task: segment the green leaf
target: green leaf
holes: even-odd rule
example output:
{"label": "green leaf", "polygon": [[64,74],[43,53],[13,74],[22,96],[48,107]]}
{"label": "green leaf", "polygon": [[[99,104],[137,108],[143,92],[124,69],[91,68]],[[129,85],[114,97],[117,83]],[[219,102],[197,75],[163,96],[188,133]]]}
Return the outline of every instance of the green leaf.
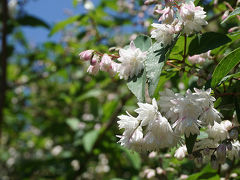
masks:
{"label": "green leaf", "polygon": [[195,7],[196,6],[197,6],[200,0],[194,0]]}
{"label": "green leaf", "polygon": [[131,92],[137,97],[138,101],[143,102],[145,101],[145,94],[146,78],[146,72],[145,70],[143,71],[137,76],[135,76],[131,79],[129,79],[127,85]]}
{"label": "green leaf", "polygon": [[208,165],[204,167],[201,172],[195,173],[193,174],[188,177],[187,180],[202,180],[209,179],[216,180],[220,180],[220,179],[219,175],[216,175],[217,171],[216,173],[216,170],[213,169],[209,166],[211,165]]}
{"label": "green leaf", "polygon": [[103,117],[101,121],[104,122],[108,121],[111,117],[117,107],[119,103],[119,101],[117,100],[112,100],[114,101],[109,101],[104,104],[103,109]]}
{"label": "green leaf", "polygon": [[159,43],[157,42],[152,45],[148,52],[146,61],[145,66],[146,64],[146,72],[148,80],[149,88],[149,95],[152,97],[154,94],[155,90],[157,87],[161,73],[161,72],[166,60],[167,60],[169,55],[177,40],[179,36],[177,36],[171,45],[166,47],[162,47],[161,43]]}
{"label": "green leaf", "polygon": [[237,49],[236,49],[227,55],[227,56],[222,59],[215,69],[213,73],[212,78],[211,86],[214,87],[222,80],[222,78],[226,76],[240,61],[240,48],[239,48]]}
{"label": "green leaf", "polygon": [[218,84],[218,86],[222,84],[224,82],[232,78],[236,78],[240,77],[240,72],[233,74],[223,77],[222,79]]}
{"label": "green leaf", "polygon": [[189,46],[189,55],[192,56],[192,55],[204,53],[210,50],[214,49],[223,45],[229,42],[231,42],[231,39],[227,36],[223,34],[214,32],[207,32],[203,34],[195,37],[191,42]]}
{"label": "green leaf", "polygon": [[65,28],[65,26],[67,26],[69,24],[73,23],[82,17],[84,16],[77,15],[76,16],[72,16],[63,21],[60,22],[54,25],[53,28],[52,28],[50,33],[49,36],[51,36],[56,33]]}
{"label": "green leaf", "polygon": [[91,152],[94,145],[96,141],[99,134],[99,130],[93,130],[88,132],[84,135],[83,140],[83,146],[86,152],[89,153]]}
{"label": "green leaf", "polygon": [[72,3],[74,7],[76,7],[78,3],[78,0],[73,0]]}
{"label": "green leaf", "polygon": [[145,35],[139,35],[134,41],[135,46],[140,49],[142,49],[140,50],[144,52],[146,51],[151,47],[152,43],[152,42],[151,38]]}
{"label": "green leaf", "polygon": [[22,16],[18,18],[17,17],[17,21],[20,25],[27,26],[37,27],[41,26],[44,27],[48,29],[50,28],[48,24],[42,20],[36,17],[29,15],[26,15]]}
{"label": "green leaf", "polygon": [[233,12],[231,12],[225,20],[221,22],[221,24],[225,23],[227,21],[231,18],[235,16],[240,14],[240,7],[236,8]]}
{"label": "green leaf", "polygon": [[72,130],[76,131],[80,128],[78,128],[79,123],[79,119],[75,118],[68,118],[66,121],[66,122]]}
{"label": "green leaf", "polygon": [[136,170],[139,170],[141,167],[141,158],[139,154],[137,152],[129,150],[125,148],[122,148],[124,152],[125,152],[131,163]]}
{"label": "green leaf", "polygon": [[[144,70],[137,76],[132,77],[134,78],[129,79],[127,85],[128,87],[135,96],[137,97],[138,101],[143,102],[145,101],[145,95],[146,77],[146,71]],[[147,36],[143,35],[139,35],[134,41],[135,46],[140,49],[144,52],[148,50],[151,47],[152,43],[151,38]]]}
{"label": "green leaf", "polygon": [[192,151],[197,138],[197,134],[192,135],[191,133],[189,137],[186,137],[185,135],[185,141],[187,149],[188,154],[192,154]]}

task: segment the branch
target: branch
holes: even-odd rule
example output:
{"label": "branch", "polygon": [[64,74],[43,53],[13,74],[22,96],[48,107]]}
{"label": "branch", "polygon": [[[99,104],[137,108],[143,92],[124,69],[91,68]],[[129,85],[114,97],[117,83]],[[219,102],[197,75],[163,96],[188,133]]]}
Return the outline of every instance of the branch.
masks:
{"label": "branch", "polygon": [[3,16],[2,17],[2,43],[1,62],[1,67],[0,73],[1,71],[0,80],[0,118],[0,137],[1,139],[2,129],[2,125],[4,121],[4,116],[3,112],[5,103],[6,92],[7,86],[7,71],[6,73],[7,65],[7,29],[8,11],[8,7],[7,0],[3,0],[2,3]]}

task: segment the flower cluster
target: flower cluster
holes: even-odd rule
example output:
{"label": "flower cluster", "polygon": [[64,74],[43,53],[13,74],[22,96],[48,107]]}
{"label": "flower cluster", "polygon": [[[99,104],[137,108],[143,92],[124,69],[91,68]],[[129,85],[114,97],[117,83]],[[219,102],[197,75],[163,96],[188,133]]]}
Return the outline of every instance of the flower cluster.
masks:
{"label": "flower cluster", "polygon": [[165,2],[165,6],[162,10],[162,6],[158,7],[157,5],[157,8],[155,12],[161,15],[159,19],[160,23],[162,24],[155,23],[151,24],[154,29],[151,33],[151,37],[155,39],[163,44],[163,46],[167,46],[170,45],[173,40],[174,36],[174,34],[178,34],[181,30],[184,34],[188,35],[192,34],[196,32],[200,32],[203,26],[209,24],[205,20],[206,14],[203,9],[203,8],[199,6],[195,7],[194,3],[191,1],[187,2],[183,1],[178,1],[177,5],[175,1],[170,0],[166,0]]}
{"label": "flower cluster", "polygon": [[[131,41],[130,46],[126,49],[120,49],[119,52],[119,56],[104,54],[97,53],[93,50],[88,50],[84,51],[79,54],[81,60],[90,61],[90,65],[87,71],[91,74],[97,74],[99,70],[107,72],[111,75],[119,74],[120,78],[124,78],[126,80],[131,77],[136,76],[143,70],[144,66],[144,61],[146,57],[146,52],[142,52],[138,47],[137,49],[133,41]],[[117,60],[116,62],[112,60]]]}
{"label": "flower cluster", "polygon": [[127,113],[129,115],[122,115],[117,118],[121,119],[118,122],[120,129],[124,129],[123,135],[119,136],[121,145],[126,147],[140,152],[147,151],[151,151],[158,150],[161,148],[172,147],[176,145],[179,139],[175,134],[170,124],[166,118],[162,116],[160,112],[158,111],[158,107],[157,103],[155,99],[153,99],[152,104],[144,103],[138,103],[139,108],[134,111],[139,114],[136,118]]}
{"label": "flower cluster", "polygon": [[[200,129],[204,127],[207,138],[200,139],[195,144],[193,148],[193,155],[197,164],[202,164],[199,162],[214,161],[210,159],[216,160],[217,165],[225,162],[226,157],[231,158],[239,156],[240,148],[240,143],[235,140],[238,136],[238,132],[233,123],[228,120],[221,121],[222,115],[214,107],[215,98],[210,95],[212,89],[204,90],[200,90],[195,88],[193,92],[188,89],[185,95],[175,93],[169,89],[167,89],[160,93],[160,99],[158,102],[154,99],[152,100],[152,104],[144,103],[138,103],[139,108],[134,111],[138,114],[136,118],[129,114],[119,116],[119,128],[124,130],[122,135],[117,137],[120,138],[119,142],[121,145],[139,152],[153,151],[157,151],[163,148],[177,146],[178,144],[182,144],[182,136],[188,137],[191,135],[200,135]],[[175,151],[175,157],[181,161],[187,154],[187,149],[185,144]]]}

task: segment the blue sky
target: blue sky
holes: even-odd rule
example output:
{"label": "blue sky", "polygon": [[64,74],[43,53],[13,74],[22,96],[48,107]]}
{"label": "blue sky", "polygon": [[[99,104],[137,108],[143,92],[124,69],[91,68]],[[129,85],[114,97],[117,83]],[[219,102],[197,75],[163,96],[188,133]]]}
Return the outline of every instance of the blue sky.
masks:
{"label": "blue sky", "polygon": [[[79,3],[76,8],[73,7],[72,0],[29,0],[27,4],[23,7],[28,14],[33,15],[43,20],[49,24],[51,26],[52,26],[56,23],[67,18],[69,16],[65,13],[70,11],[70,12],[74,14],[78,14],[86,12],[86,11]],[[41,27],[34,28],[30,27],[24,27],[23,30],[27,38],[30,42],[34,44],[43,42],[47,40],[48,36],[49,30],[46,29]],[[57,40],[61,37],[59,33],[50,38],[52,40]]]}

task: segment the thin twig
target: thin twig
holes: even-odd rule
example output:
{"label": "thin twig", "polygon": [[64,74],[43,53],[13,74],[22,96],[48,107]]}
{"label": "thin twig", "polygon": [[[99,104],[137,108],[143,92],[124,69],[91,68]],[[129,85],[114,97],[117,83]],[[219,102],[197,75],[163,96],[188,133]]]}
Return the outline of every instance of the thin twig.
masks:
{"label": "thin twig", "polygon": [[6,73],[7,65],[7,29],[8,11],[7,0],[3,0],[2,3],[2,11],[3,9],[2,18],[3,16],[2,23],[2,47],[1,56],[2,54],[1,61],[1,69],[0,84],[1,82],[0,89],[0,127],[0,138],[1,138],[3,122],[4,122],[4,116],[3,112],[5,104],[5,100],[7,87],[7,71]]}

